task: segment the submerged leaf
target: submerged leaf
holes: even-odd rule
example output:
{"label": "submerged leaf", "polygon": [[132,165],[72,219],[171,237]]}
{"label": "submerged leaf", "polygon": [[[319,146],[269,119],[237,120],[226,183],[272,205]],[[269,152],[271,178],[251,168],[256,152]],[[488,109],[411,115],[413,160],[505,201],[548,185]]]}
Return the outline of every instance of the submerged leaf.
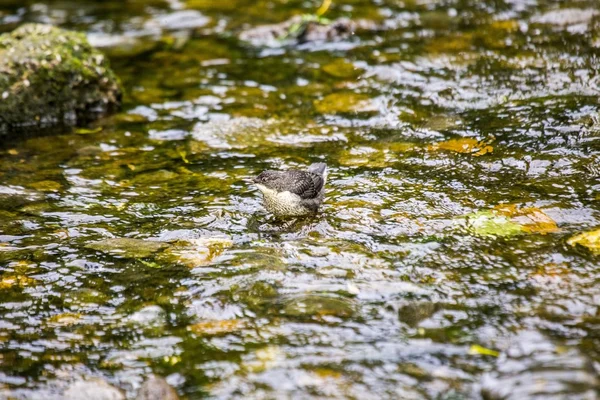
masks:
{"label": "submerged leaf", "polygon": [[0,289],[6,289],[11,288],[15,286],[22,287],[30,286],[36,284],[36,280],[23,275],[11,275],[5,276],[0,280]]}
{"label": "submerged leaf", "polygon": [[332,76],[336,78],[355,78],[361,74],[361,70],[357,68],[354,64],[343,59],[338,59],[321,67],[327,74]]}
{"label": "submerged leaf", "polygon": [[93,134],[101,132],[104,129],[101,127],[96,127],[98,128],[90,129],[80,128],[75,131],[75,133],[82,135],[91,134]]}
{"label": "submerged leaf", "polygon": [[140,259],[141,260],[137,260],[146,266],[152,268],[158,269],[162,268],[162,266],[154,262],[145,261]]}
{"label": "submerged leaf", "polygon": [[64,313],[60,314],[50,317],[47,321],[48,325],[57,327],[60,326],[70,326],[76,324],[83,316],[79,313]]}
{"label": "submerged leaf", "polygon": [[255,373],[259,373],[272,368],[278,364],[285,356],[285,355],[279,346],[270,346],[263,348],[256,351],[253,356],[254,359],[243,363],[243,368],[247,370]]}
{"label": "submerged leaf", "polygon": [[165,253],[165,257],[170,261],[176,262],[187,266],[191,268],[210,264],[215,258],[219,256],[227,249],[233,246],[233,241],[227,237],[206,237],[208,238],[191,239],[178,242],[170,249]]}
{"label": "submerged leaf", "polygon": [[487,236],[509,236],[521,233],[533,233],[544,234],[557,232],[559,229],[555,221],[540,209],[535,207],[530,207],[520,208],[514,204],[504,204],[493,208],[495,209],[477,212],[467,216],[467,229],[478,235]]}
{"label": "submerged leaf", "polygon": [[568,239],[567,243],[572,246],[580,245],[587,248],[591,251],[595,253],[600,253],[600,229],[597,230],[585,232],[574,236]]}
{"label": "submerged leaf", "polygon": [[475,156],[479,156],[493,152],[493,147],[481,141],[479,141],[473,138],[460,138],[458,139],[451,139],[446,141],[433,144],[427,147],[429,151],[436,151],[440,150],[451,151],[458,153],[468,154],[472,154]]}
{"label": "submerged leaf", "polygon": [[469,354],[472,355],[485,355],[489,356],[498,357],[500,353],[497,351],[483,347],[479,345],[475,344],[472,344],[469,350]]}
{"label": "submerged leaf", "polygon": [[220,320],[206,321],[202,322],[192,325],[188,326],[188,330],[198,335],[216,335],[234,332],[240,330],[244,325],[243,321],[233,319],[235,320]]}
{"label": "submerged leaf", "polygon": [[491,211],[482,211],[473,214],[467,217],[467,229],[478,235],[485,236],[510,236],[524,232],[522,226],[512,221],[508,218]]}
{"label": "submerged leaf", "polygon": [[41,181],[33,183],[30,186],[35,189],[40,191],[47,192],[56,192],[61,190],[63,186],[59,183],[54,181],[48,180],[43,180],[45,181]]}
{"label": "submerged leaf", "polygon": [[540,209],[535,207],[530,207],[519,209],[514,205],[505,205],[507,206],[496,207],[496,210],[510,218],[514,221],[522,225],[524,231],[528,233],[537,233],[544,234],[557,232],[559,229],[555,221]]}
{"label": "submerged leaf", "polygon": [[318,112],[322,114],[353,113],[374,113],[378,111],[376,103],[368,95],[350,92],[340,92],[338,93],[333,93],[320,100],[314,102],[315,107]]}

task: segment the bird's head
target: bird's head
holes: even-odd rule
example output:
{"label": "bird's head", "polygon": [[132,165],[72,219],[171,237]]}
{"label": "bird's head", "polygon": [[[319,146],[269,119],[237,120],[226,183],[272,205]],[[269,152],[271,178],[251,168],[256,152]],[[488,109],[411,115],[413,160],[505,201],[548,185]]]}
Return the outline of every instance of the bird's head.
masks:
{"label": "bird's head", "polygon": [[267,189],[271,190],[275,190],[275,184],[281,177],[281,173],[277,171],[264,171],[259,174],[251,181],[264,193]]}

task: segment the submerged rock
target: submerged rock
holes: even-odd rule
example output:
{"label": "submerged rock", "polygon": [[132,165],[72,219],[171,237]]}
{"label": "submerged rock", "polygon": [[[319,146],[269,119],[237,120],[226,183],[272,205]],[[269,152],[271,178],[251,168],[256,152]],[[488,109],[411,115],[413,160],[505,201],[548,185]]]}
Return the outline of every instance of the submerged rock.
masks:
{"label": "submerged rock", "polygon": [[322,114],[342,114],[346,113],[369,114],[377,113],[379,109],[377,102],[365,94],[350,92],[336,92],[328,95],[321,99],[314,102],[315,109]]}
{"label": "submerged rock", "polygon": [[48,25],[26,24],[10,33],[0,35],[0,107],[0,133],[10,132],[16,128],[33,126],[44,127],[64,123],[71,125],[88,121],[114,110],[120,105],[121,89],[119,81],[111,70],[105,57],[90,45],[83,34],[65,31]]}
{"label": "submerged rock", "polygon": [[266,136],[270,133],[272,128],[278,124],[275,120],[265,120],[257,118],[241,117],[221,121],[219,120],[198,123],[194,128],[192,134],[193,139],[199,142],[203,142],[207,147],[215,149],[243,149],[248,147],[261,145],[264,141]]}
{"label": "submerged rock", "polygon": [[136,400],[178,400],[179,397],[176,392],[167,382],[164,378],[158,376],[152,375],[144,382],[137,395]]}
{"label": "submerged rock", "polygon": [[478,386],[481,391],[481,395],[485,400],[540,399],[595,399],[598,385],[598,379],[591,361],[576,348],[556,345],[537,331],[524,331],[518,333],[508,348],[499,357],[495,369],[483,375]]}
{"label": "submerged rock", "polygon": [[352,316],[356,313],[355,303],[350,299],[318,294],[310,294],[288,299],[284,304],[282,314],[290,317],[307,318],[329,316],[333,316],[341,318],[347,318]]}
{"label": "submerged rock", "polygon": [[95,378],[93,379],[82,381],[78,381],[72,384],[64,393],[64,400],[79,400],[83,399],[90,400],[124,400],[125,398],[124,394],[118,389],[112,386],[103,380]]}
{"label": "submerged rock", "polygon": [[110,238],[88,244],[85,248],[112,254],[124,258],[145,258],[159,251],[163,250],[169,246],[168,244],[161,242],[129,238]]}
{"label": "submerged rock", "polygon": [[155,305],[149,305],[139,310],[132,314],[128,317],[128,321],[132,324],[147,327],[159,327],[165,325],[166,321],[166,314],[164,310],[159,306]]}
{"label": "submerged rock", "polygon": [[279,47],[287,45],[295,45],[312,42],[329,42],[343,40],[351,36],[357,30],[377,30],[377,25],[368,21],[355,21],[344,18],[340,18],[333,21],[324,22],[324,20],[315,18],[308,18],[304,16],[294,16],[288,20],[278,24],[266,25],[255,27],[242,32],[239,36],[240,39],[256,46]]}

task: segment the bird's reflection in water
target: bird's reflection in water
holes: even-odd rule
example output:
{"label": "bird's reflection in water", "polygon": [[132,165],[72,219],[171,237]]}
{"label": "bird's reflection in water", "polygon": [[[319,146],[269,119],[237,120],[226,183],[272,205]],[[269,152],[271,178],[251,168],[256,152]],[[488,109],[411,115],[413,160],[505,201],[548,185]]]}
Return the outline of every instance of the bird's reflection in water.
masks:
{"label": "bird's reflection in water", "polygon": [[271,235],[276,234],[285,234],[294,233],[303,236],[314,230],[321,221],[321,214],[310,215],[299,217],[289,217],[285,218],[270,216],[258,213],[249,217],[247,227],[250,232],[254,233]]}

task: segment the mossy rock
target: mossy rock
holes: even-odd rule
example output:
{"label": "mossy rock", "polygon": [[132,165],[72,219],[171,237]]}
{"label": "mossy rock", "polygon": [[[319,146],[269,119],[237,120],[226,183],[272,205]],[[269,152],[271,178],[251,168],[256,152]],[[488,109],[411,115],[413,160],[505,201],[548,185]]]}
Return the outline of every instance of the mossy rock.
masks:
{"label": "mossy rock", "polygon": [[67,31],[47,25],[33,24],[26,24],[12,32],[0,35],[0,126],[0,133],[6,134],[17,131],[21,128],[46,127],[62,124],[72,125],[88,122],[118,108],[121,100],[121,87],[117,78],[110,69],[107,59],[90,45],[83,34]]}

